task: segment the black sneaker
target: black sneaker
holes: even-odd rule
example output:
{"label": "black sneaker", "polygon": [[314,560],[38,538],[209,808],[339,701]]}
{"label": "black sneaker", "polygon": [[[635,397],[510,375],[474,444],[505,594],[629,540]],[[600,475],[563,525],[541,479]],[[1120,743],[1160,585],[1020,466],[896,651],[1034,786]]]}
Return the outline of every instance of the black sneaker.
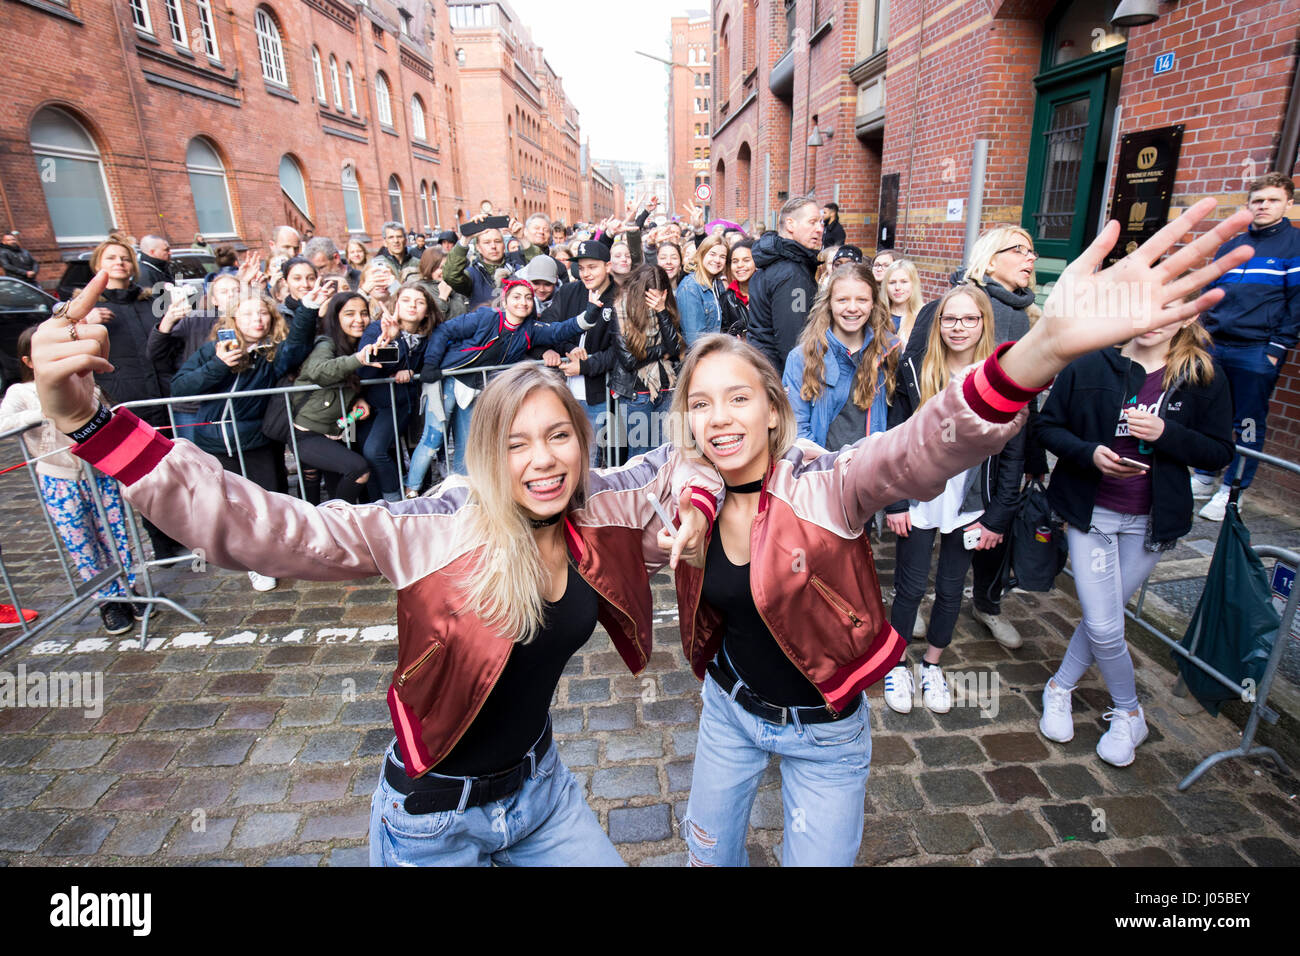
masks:
{"label": "black sneaker", "polygon": [[105,631],[111,635],[118,635],[131,631],[134,627],[133,617],[129,605],[124,602],[112,602],[101,606],[101,617]]}
{"label": "black sneaker", "polygon": [[[145,617],[150,604],[147,603],[133,601],[130,604],[130,610],[135,621],[142,621]],[[142,597],[134,587],[131,591],[133,597],[137,598]],[[162,597],[161,592],[156,592],[155,596]]]}

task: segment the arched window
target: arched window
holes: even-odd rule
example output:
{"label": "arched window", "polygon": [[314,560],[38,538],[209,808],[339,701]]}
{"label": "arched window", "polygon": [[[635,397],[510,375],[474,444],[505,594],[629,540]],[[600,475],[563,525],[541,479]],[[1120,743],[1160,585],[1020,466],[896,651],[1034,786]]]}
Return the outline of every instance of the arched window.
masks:
{"label": "arched window", "polygon": [[422,141],[427,140],[425,112],[421,98],[417,95],[413,95],[411,100],[412,134],[415,139]]}
{"label": "arched window", "polygon": [[258,8],[255,12],[255,30],[258,42],[259,59],[263,76],[266,81],[282,86],[288,87],[287,73],[285,69],[280,31],[270,13],[265,8]]}
{"label": "arched window", "polygon": [[232,237],[236,235],[226,173],[224,165],[212,144],[200,137],[195,137],[188,143],[186,157],[187,170],[197,218],[198,230],[206,237]]}
{"label": "arched window", "polygon": [[313,46],[311,51],[313,74],[315,85],[317,101],[326,102],[326,94],[321,56],[317,47]]}
{"label": "arched window", "polygon": [[391,217],[394,221],[405,223],[405,219],[403,213],[401,191],[400,183],[396,175],[391,175],[388,184],[388,193]]}
{"label": "arched window", "polygon": [[376,75],[375,86],[375,92],[377,107],[377,115],[380,123],[386,126],[393,126],[393,116],[388,82],[384,74],[381,72]]}
{"label": "arched window", "polygon": [[347,228],[350,233],[361,233],[365,232],[361,195],[355,169],[352,165],[344,165],[341,178]]}
{"label": "arched window", "polygon": [[429,211],[427,181],[421,181],[419,188],[419,208],[417,211],[421,216],[421,229],[427,229],[430,221]]}
{"label": "arched window", "polygon": [[339,72],[336,58],[331,54],[329,58],[329,67],[334,107],[339,110],[343,110],[343,106]]}
{"label": "arched window", "polygon": [[431,203],[432,209],[430,222],[434,230],[441,230],[440,218],[438,186],[436,180],[432,185]]}
{"label": "arched window", "polygon": [[308,202],[305,177],[301,168],[295,159],[288,154],[284,154],[281,159],[279,166],[279,179],[282,190],[304,216],[310,217]]}
{"label": "arched window", "polygon": [[60,242],[94,242],[106,238],[116,225],[108,194],[107,183],[97,147],[85,129],[70,115],[51,106],[38,112],[31,123],[31,144],[56,240]]}
{"label": "arched window", "polygon": [[350,110],[353,115],[358,115],[358,108],[355,87],[353,70],[349,61],[345,67],[345,72],[349,104]]}

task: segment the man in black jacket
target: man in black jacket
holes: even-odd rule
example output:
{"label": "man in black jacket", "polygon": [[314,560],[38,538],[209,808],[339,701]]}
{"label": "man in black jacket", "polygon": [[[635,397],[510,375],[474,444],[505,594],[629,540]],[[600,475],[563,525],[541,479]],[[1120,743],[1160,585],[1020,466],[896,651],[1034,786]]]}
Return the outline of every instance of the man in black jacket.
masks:
{"label": "man in black jacket", "polygon": [[767,355],[779,373],[783,372],[787,355],[794,349],[816,293],[815,269],[822,242],[823,225],[817,204],[809,198],[796,198],[787,202],[779,212],[778,233],[763,235],[754,246],[753,257],[758,270],[749,282],[750,320],[749,332],[752,343]]}
{"label": "man in black jacket", "polygon": [[407,245],[407,235],[403,224],[395,221],[385,222],[382,228],[384,247],[377,251],[374,258],[387,260],[394,275],[401,278],[403,268],[414,259],[418,262],[418,257],[414,255]]}
{"label": "man in black jacket", "polygon": [[837,202],[827,202],[822,208],[821,213],[824,224],[822,242],[824,248],[843,245],[846,240],[846,233],[839,219],[839,208]]}
{"label": "man in black jacket", "polygon": [[161,287],[174,282],[172,267],[170,263],[171,251],[170,246],[166,239],[153,234],[144,236],[141,240],[139,262],[140,270],[139,283],[142,288],[156,295],[161,293]]}
{"label": "man in black jacket", "polygon": [[17,238],[13,233],[4,233],[0,245],[0,265],[3,269],[6,276],[13,277],[34,284],[39,267],[30,253],[19,245]]}
{"label": "man in black jacket", "polygon": [[566,343],[569,347],[565,356],[550,350],[540,357],[566,375],[570,389],[584,405],[596,435],[592,448],[592,464],[597,465],[600,449],[606,444],[607,398],[609,394],[606,378],[618,359],[618,324],[614,308],[618,292],[609,267],[609,247],[597,240],[585,240],[579,246],[576,258],[580,281],[565,283],[554,294],[547,315],[549,321],[563,321],[585,313],[594,326],[575,342]]}

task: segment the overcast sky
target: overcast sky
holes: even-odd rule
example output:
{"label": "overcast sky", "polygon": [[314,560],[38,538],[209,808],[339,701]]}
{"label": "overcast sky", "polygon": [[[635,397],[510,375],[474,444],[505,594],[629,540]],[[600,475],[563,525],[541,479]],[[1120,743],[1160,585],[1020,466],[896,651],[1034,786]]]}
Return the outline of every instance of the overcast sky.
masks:
{"label": "overcast sky", "polygon": [[595,159],[635,159],[659,167],[666,167],[667,66],[636,54],[637,49],[668,59],[670,17],[708,8],[707,2],[679,3],[668,0],[645,0],[629,4],[613,4],[606,0],[508,0],[556,72],[562,77],[566,94],[579,110],[582,138],[589,139]]}

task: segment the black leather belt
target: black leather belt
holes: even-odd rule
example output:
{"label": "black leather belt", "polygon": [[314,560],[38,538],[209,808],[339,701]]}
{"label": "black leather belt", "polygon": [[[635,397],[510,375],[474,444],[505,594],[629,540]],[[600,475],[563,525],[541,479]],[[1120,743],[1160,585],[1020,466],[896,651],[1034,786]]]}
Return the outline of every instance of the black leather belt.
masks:
{"label": "black leather belt", "polygon": [[[785,707],[771,704],[752,692],[747,685],[743,685],[733,699],[746,711],[769,722],[782,725],[795,722],[791,716],[796,715],[800,724],[832,722],[847,718],[856,712],[861,703],[860,695],[842,711],[837,713],[826,706]],[[725,664],[719,664],[720,656],[706,665],[706,669],[726,694],[731,695],[738,679]]]}
{"label": "black leather belt", "polygon": [[404,806],[407,812],[415,815],[459,809],[468,779],[469,791],[464,807],[474,807],[504,799],[518,791],[547,753],[552,743],[552,730],[549,719],[545,730],[530,752],[532,759],[527,754],[517,766],[487,776],[454,778],[427,775],[413,780],[390,756],[385,759],[385,779],[391,788],[405,796]]}

